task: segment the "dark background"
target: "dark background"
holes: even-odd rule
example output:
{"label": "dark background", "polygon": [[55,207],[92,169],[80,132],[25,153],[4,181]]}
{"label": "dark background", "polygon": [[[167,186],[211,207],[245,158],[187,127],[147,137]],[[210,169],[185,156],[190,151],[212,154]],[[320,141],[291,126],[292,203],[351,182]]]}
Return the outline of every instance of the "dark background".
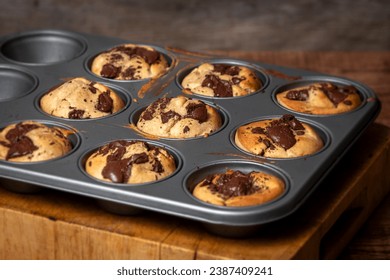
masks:
{"label": "dark background", "polygon": [[21,31],[50,28],[77,31],[121,38],[135,41],[196,51],[209,50],[241,50],[245,51],[270,50],[390,50],[390,3],[385,0],[335,0],[321,1],[299,0],[293,1],[281,0],[265,1],[245,0],[237,1],[221,0],[216,1],[202,0],[145,0],[141,1],[124,0],[89,1],[85,0],[0,0],[0,36]]}

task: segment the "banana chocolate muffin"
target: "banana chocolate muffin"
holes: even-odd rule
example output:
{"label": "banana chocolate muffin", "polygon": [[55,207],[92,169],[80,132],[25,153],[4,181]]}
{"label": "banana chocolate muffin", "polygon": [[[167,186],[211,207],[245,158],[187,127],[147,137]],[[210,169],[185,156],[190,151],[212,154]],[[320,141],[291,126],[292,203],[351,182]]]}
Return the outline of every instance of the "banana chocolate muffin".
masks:
{"label": "banana chocolate muffin", "polygon": [[309,85],[288,90],[277,94],[276,97],[277,101],[283,106],[294,111],[304,113],[317,115],[319,114],[328,115],[344,113],[356,109],[361,103],[361,99],[357,89],[351,85],[338,85],[327,82],[328,83],[314,83]]}
{"label": "banana chocolate muffin", "polygon": [[84,119],[97,118],[107,116],[117,112],[125,106],[124,102],[119,95],[109,88],[102,84],[88,80],[84,78],[78,77],[65,82],[45,94],[40,100],[40,106],[43,111],[51,115],[62,118],[75,119]]}
{"label": "banana chocolate muffin", "polygon": [[131,44],[123,44],[101,53],[94,58],[91,67],[91,71],[97,75],[106,78],[120,80],[137,80],[159,76],[165,73],[169,65],[164,55],[160,53],[153,48],[148,46],[142,46]]}
{"label": "banana chocolate muffin", "polygon": [[282,195],[285,189],[285,184],[279,177],[262,172],[256,172],[254,171],[247,174],[240,171],[228,170],[224,173],[219,173],[210,175],[195,186],[193,193],[194,197],[211,204],[222,206],[251,206],[263,204],[275,199],[281,195]]}
{"label": "banana chocolate muffin", "polygon": [[141,114],[137,123],[137,128],[141,131],[145,133],[160,137],[175,138],[186,138],[202,136],[207,136],[221,127],[222,123],[221,117],[217,110],[201,101],[181,96],[171,98],[169,97],[160,98],[147,107]]}
{"label": "banana chocolate muffin", "polygon": [[253,71],[246,67],[237,65],[204,63],[190,72],[183,80],[181,84],[186,93],[194,93],[207,96],[216,97],[234,97],[247,95],[260,89],[263,86],[261,82]]}
{"label": "banana chocolate muffin", "polygon": [[109,143],[101,147],[89,156],[86,162],[85,167],[87,173],[96,178],[102,180],[115,183],[133,184],[150,182],[159,180],[168,176],[176,170],[176,165],[175,160],[171,154],[166,150],[162,148],[153,146],[141,141],[135,141],[118,140]]}
{"label": "banana chocolate muffin", "polygon": [[41,123],[33,121],[24,121],[5,127],[0,133],[0,159],[15,162],[37,162],[62,157],[71,151],[72,147],[71,141],[66,137],[70,132],[58,127],[49,127]]}
{"label": "banana chocolate muffin", "polygon": [[287,114],[278,119],[261,120],[244,125],[238,128],[235,134],[235,142],[238,147],[250,153],[264,157],[277,158],[291,158],[313,154],[321,149],[324,145],[322,139],[314,129],[309,125],[296,119],[293,115],[289,115]]}

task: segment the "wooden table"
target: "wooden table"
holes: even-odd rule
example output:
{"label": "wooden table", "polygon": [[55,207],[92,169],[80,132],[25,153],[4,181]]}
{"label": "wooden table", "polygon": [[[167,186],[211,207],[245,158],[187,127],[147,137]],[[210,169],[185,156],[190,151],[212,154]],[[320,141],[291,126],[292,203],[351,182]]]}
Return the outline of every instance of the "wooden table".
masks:
{"label": "wooden table", "polygon": [[[220,237],[210,234],[198,223],[165,215],[148,212],[133,217],[112,215],[102,210],[91,199],[49,190],[33,195],[20,195],[0,188],[0,259],[295,259],[329,258],[364,259],[390,259],[390,197],[385,197],[390,190],[390,157],[389,153],[390,137],[390,75],[390,52],[315,52],[311,53],[297,52],[218,52],[218,54],[244,59],[258,60],[262,62],[300,68],[348,77],[371,86],[382,101],[383,109],[375,124],[370,127],[315,194],[302,208],[289,218],[264,229],[254,237],[243,239],[232,239]],[[382,200],[383,202],[372,215],[373,211]],[[362,230],[357,232],[367,220]]]}

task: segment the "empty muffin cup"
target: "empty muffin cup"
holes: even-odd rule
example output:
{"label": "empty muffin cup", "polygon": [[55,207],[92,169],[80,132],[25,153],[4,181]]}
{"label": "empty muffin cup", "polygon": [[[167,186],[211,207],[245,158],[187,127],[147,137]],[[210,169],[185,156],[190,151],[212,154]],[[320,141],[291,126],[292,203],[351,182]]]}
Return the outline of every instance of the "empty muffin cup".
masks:
{"label": "empty muffin cup", "polygon": [[58,31],[44,31],[40,32],[36,32],[24,33],[8,40],[1,46],[1,53],[7,58],[14,61],[27,64],[48,65],[71,60],[81,55],[86,50],[86,44],[82,38],[73,33]]}
{"label": "empty muffin cup", "polygon": [[3,101],[13,100],[24,96],[32,92],[36,87],[38,83],[38,80],[33,73],[25,69],[13,66],[5,65],[0,65],[0,86],[1,90],[0,95],[0,102]]}

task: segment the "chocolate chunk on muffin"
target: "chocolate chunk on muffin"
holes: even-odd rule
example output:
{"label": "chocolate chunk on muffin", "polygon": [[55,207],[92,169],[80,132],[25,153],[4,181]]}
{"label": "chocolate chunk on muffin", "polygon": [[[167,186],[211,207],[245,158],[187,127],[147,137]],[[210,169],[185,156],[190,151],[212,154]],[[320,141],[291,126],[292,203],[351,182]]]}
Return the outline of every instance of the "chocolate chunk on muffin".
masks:
{"label": "chocolate chunk on muffin", "polygon": [[261,82],[253,71],[246,67],[237,65],[223,64],[215,64],[205,63],[194,69],[185,77],[181,83],[186,93],[193,93],[213,97],[234,97],[247,95],[260,89],[263,86]]}
{"label": "chocolate chunk on muffin", "polygon": [[167,97],[158,99],[146,108],[141,114],[137,123],[137,128],[141,131],[145,133],[160,137],[175,138],[186,138],[202,136],[207,136],[211,133],[219,129],[222,123],[221,117],[216,109],[199,100],[179,96],[171,98]]}
{"label": "chocolate chunk on muffin", "polygon": [[238,128],[235,134],[235,141],[236,145],[245,151],[256,155],[273,158],[291,158],[313,154],[321,149],[324,145],[321,138],[311,126],[298,120],[292,115],[287,114],[278,119],[263,120],[250,123],[242,126]]}
{"label": "chocolate chunk on muffin", "polygon": [[327,83],[315,83],[285,91],[277,94],[276,97],[277,101],[283,106],[294,111],[303,113],[319,115],[328,115],[344,113],[356,109],[361,103],[361,99],[357,89],[351,85],[338,85],[326,82]]}
{"label": "chocolate chunk on muffin", "polygon": [[159,180],[168,176],[174,172],[176,168],[176,164],[172,155],[166,150],[162,148],[153,146],[141,141],[133,141],[118,140],[109,143],[101,147],[89,156],[86,162],[85,167],[87,173],[96,178],[101,180],[115,183],[134,184],[145,183]]}
{"label": "chocolate chunk on muffin", "polygon": [[125,106],[124,101],[119,96],[119,95],[109,88],[99,83],[87,80],[88,79],[78,77],[65,82],[45,94],[40,101],[40,106],[43,111],[51,115],[62,118],[73,119],[84,119],[97,118],[107,116],[117,112]]}
{"label": "chocolate chunk on muffin", "polygon": [[67,136],[70,132],[58,127],[49,127],[41,123],[33,121],[24,121],[5,127],[0,133],[0,159],[3,160],[15,162],[37,162],[62,157],[71,151],[72,145]]}
{"label": "chocolate chunk on muffin", "polygon": [[159,76],[165,73],[169,65],[165,57],[153,48],[148,46],[142,46],[131,44],[123,44],[101,53],[94,58],[91,67],[91,71],[95,74],[104,78],[120,80],[137,80]]}
{"label": "chocolate chunk on muffin", "polygon": [[247,174],[240,171],[228,170],[224,173],[213,174],[208,176],[195,186],[193,193],[195,197],[203,201],[214,205],[225,206],[251,206],[263,204],[279,197],[285,191],[285,184],[279,177],[262,172],[256,172],[254,171]]}

